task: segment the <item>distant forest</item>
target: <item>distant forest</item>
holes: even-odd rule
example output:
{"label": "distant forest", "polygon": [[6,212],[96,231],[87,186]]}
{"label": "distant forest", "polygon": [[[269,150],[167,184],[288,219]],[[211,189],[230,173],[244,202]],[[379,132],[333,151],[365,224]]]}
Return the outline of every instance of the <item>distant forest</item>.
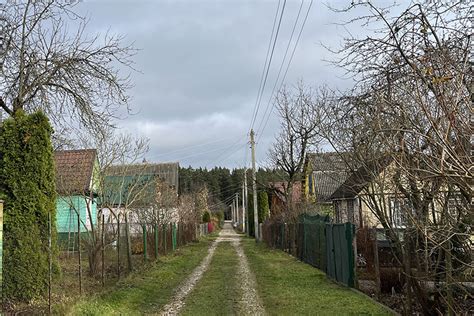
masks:
{"label": "distant forest", "polygon": [[[231,169],[220,167],[216,167],[212,169],[186,167],[188,168],[180,168],[179,173],[179,195],[183,194],[196,192],[206,186],[209,192],[209,203],[212,205],[220,204],[219,201],[228,205],[237,192],[241,195],[244,176],[244,168]],[[262,190],[267,186],[269,182],[281,181],[276,170],[264,168],[259,168],[257,172],[257,186],[258,190]],[[249,193],[251,193],[251,179],[252,175],[251,170],[247,169],[247,179],[249,187]]]}

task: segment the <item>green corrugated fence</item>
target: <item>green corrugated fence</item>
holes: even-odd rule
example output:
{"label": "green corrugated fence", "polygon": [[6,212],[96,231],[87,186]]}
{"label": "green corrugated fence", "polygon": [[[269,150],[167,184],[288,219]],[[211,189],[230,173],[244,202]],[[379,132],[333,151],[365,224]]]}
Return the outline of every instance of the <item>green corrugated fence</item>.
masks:
{"label": "green corrugated fence", "polygon": [[288,252],[302,261],[311,265],[327,273],[328,276],[335,280],[348,286],[353,287],[355,278],[354,265],[354,253],[353,244],[355,232],[354,225],[350,223],[338,224],[331,224],[328,217],[316,216],[311,216],[304,214],[299,218],[297,223],[287,223],[271,222],[267,221],[263,226],[263,239],[268,246]]}

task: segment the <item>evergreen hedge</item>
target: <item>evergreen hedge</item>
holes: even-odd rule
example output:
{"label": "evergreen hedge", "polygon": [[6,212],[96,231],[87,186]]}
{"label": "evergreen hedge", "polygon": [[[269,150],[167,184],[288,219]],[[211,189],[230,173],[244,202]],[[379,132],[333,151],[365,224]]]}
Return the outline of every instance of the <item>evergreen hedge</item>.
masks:
{"label": "evergreen hedge", "polygon": [[202,222],[205,223],[209,223],[211,221],[211,217],[209,212],[207,211],[205,211],[202,216]]}
{"label": "evergreen hedge", "polygon": [[[268,216],[270,212],[269,208],[269,204],[268,193],[265,191],[261,191],[257,193],[257,203],[258,217],[259,223],[263,223]],[[249,192],[247,203],[247,210],[249,235],[255,237],[255,233],[254,218],[253,199],[253,195]]]}
{"label": "evergreen hedge", "polygon": [[259,223],[263,223],[268,217],[270,212],[268,195],[266,191],[260,191],[258,194],[258,215]]}
{"label": "evergreen hedge", "polygon": [[51,138],[52,129],[46,116],[40,112],[27,115],[21,109],[11,118],[5,120],[0,128],[0,199],[4,200],[3,286],[3,298],[12,301],[22,301],[26,302],[45,294],[48,287],[48,214],[51,213],[53,226],[52,227],[53,263],[54,271],[58,270],[57,261],[55,203],[56,198],[53,153]]}

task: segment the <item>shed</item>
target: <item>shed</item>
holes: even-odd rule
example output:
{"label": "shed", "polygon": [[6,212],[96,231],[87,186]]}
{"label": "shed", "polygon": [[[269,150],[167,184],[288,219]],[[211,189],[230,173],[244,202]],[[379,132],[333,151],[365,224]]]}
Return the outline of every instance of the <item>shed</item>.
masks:
{"label": "shed", "polygon": [[[92,226],[97,223],[97,207],[96,198],[97,178],[96,174],[97,158],[97,154],[95,149],[81,149],[79,150],[73,150],[55,151],[54,156],[56,176],[56,188],[58,196],[56,204],[56,224],[58,235],[58,241],[62,244],[66,243],[69,245],[74,235],[77,231],[86,232],[90,231]],[[78,215],[80,224],[78,228]]]}

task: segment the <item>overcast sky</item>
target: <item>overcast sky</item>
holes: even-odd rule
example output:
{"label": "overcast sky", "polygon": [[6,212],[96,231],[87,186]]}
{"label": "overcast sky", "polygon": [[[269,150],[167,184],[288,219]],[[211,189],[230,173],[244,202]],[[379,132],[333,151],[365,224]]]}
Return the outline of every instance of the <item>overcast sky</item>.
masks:
{"label": "overcast sky", "polygon": [[[150,151],[146,159],[153,162],[179,161],[182,166],[207,167],[220,166],[239,167],[249,163],[248,133],[278,1],[127,1],[83,0],[77,8],[90,18],[89,32],[110,32],[125,35],[127,42],[134,42],[139,51],[135,58],[136,68],[141,72],[132,74],[134,87],[130,92],[132,98],[131,105],[136,114],[118,122],[120,128],[138,135],[144,135],[150,139]],[[349,87],[351,82],[342,78],[343,73],[323,60],[333,57],[320,43],[337,47],[347,30],[333,24],[347,17],[331,12],[320,0],[314,2],[285,81],[287,85],[293,85],[300,79],[313,86],[325,84],[342,89]],[[259,128],[263,113],[270,99],[270,95],[300,6],[301,1],[287,1],[280,32],[255,128]],[[269,147],[278,129],[278,118],[273,113],[265,130],[257,135],[257,162],[264,164]],[[310,0],[305,0],[301,15],[300,24],[303,18]],[[339,4],[349,3],[340,0]]]}

